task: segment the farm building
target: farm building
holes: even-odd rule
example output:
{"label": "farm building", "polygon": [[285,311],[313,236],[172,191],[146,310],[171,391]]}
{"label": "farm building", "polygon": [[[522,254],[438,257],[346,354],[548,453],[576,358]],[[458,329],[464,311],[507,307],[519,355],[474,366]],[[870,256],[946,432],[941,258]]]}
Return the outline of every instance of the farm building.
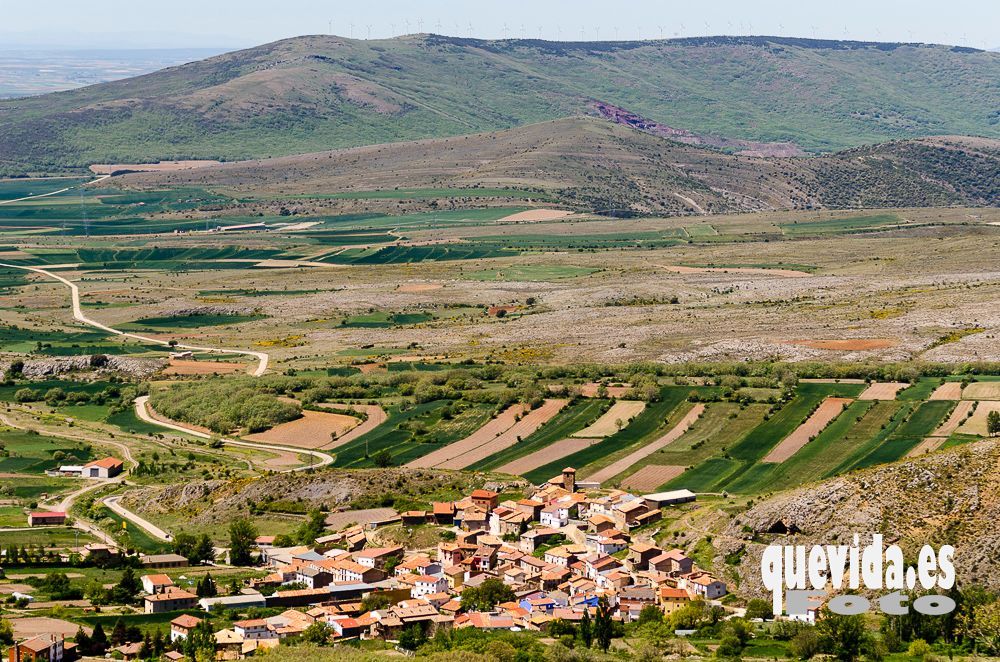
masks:
{"label": "farm building", "polygon": [[88,478],[112,478],[120,474],[124,467],[123,462],[116,458],[109,457],[89,463],[83,466],[83,477]]}
{"label": "farm building", "polygon": [[177,554],[159,554],[157,555],[143,555],[140,560],[141,564],[144,568],[160,568],[183,567],[188,566],[189,563],[187,558]]}
{"label": "farm building", "polygon": [[643,499],[650,508],[658,509],[664,506],[681,504],[682,503],[692,502],[696,500],[696,494],[686,489],[681,489],[672,491],[652,494],[643,495]]}
{"label": "farm building", "polygon": [[49,512],[41,511],[39,512],[33,512],[28,515],[28,522],[29,526],[44,526],[61,525],[65,524],[67,516],[66,512]]}
{"label": "farm building", "polygon": [[194,594],[181,589],[174,588],[174,589],[151,595],[144,596],[144,611],[148,614],[168,612],[196,608],[198,601],[198,597]]}

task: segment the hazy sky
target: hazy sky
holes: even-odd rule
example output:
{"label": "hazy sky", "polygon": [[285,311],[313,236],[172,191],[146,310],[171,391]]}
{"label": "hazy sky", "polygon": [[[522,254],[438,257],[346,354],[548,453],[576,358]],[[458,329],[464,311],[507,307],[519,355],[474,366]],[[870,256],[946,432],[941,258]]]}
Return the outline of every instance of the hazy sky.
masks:
{"label": "hazy sky", "polygon": [[626,39],[729,34],[757,34],[888,41],[920,41],[992,48],[1000,45],[1000,0],[700,0],[506,0],[502,2],[478,0],[376,0],[344,2],[322,2],[311,0],[130,0],[16,2],[6,0],[0,23],[0,49],[36,46],[55,47],[243,47],[298,35],[332,32],[344,36],[380,38],[419,31],[488,38],[521,37],[556,39]]}

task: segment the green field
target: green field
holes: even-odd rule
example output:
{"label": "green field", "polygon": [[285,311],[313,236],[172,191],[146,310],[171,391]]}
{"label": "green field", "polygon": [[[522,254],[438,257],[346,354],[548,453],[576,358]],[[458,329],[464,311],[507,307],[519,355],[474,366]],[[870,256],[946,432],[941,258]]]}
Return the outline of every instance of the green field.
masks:
{"label": "green field", "polygon": [[584,276],[601,270],[596,268],[568,265],[512,265],[495,269],[482,270],[463,274],[464,278],[480,281],[511,281],[542,282]]}
{"label": "green field", "polygon": [[81,443],[20,430],[0,428],[0,444],[8,454],[0,458],[0,473],[11,473],[41,475],[47,470],[70,464],[82,464],[95,458],[92,449],[86,447]]}
{"label": "green field", "polygon": [[337,449],[335,466],[360,468],[374,466],[371,457],[385,449],[392,455],[392,465],[402,465],[429,453],[441,446],[466,437],[487,422],[493,416],[493,407],[480,404],[470,404],[460,413],[448,419],[442,419],[442,409],[452,404],[444,399],[403,408],[396,406],[387,408],[388,420],[374,430]]}
{"label": "green field", "polygon": [[218,314],[197,314],[193,315],[182,315],[149,317],[118,325],[120,329],[134,331],[172,329],[195,329],[210,326],[218,326],[241,323],[263,319],[264,315]]}

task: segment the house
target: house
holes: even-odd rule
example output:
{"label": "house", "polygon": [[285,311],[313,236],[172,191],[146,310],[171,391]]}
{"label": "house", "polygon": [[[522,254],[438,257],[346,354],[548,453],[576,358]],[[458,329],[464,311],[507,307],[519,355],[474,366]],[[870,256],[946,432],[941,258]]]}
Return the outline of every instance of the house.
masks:
{"label": "house", "polygon": [[455,506],[453,502],[434,502],[432,505],[432,517],[436,524],[441,525],[452,524],[455,514]]}
{"label": "house", "polygon": [[148,594],[155,594],[164,592],[169,589],[173,588],[174,584],[172,580],[168,575],[162,574],[152,574],[142,576],[141,581],[144,591]]}
{"label": "house", "polygon": [[465,569],[459,565],[452,565],[444,568],[444,573],[448,588],[454,591],[458,591],[463,587],[465,576]]}
{"label": "house", "polygon": [[540,518],[540,514],[545,505],[544,502],[534,499],[520,499],[514,505],[515,509],[530,515],[531,521],[536,521]]}
{"label": "house", "polygon": [[148,595],[144,597],[144,611],[148,614],[161,613],[196,608],[198,603],[198,597],[194,594],[181,589],[174,588],[170,590],[152,595]]}
{"label": "house", "polygon": [[272,639],[277,639],[278,635],[277,631],[269,626],[267,622],[263,619],[250,619],[233,622],[233,631],[238,635],[242,637],[244,641],[249,640]]}
{"label": "house", "polygon": [[687,605],[691,600],[690,594],[686,590],[664,586],[659,588],[659,603],[664,614],[668,616],[682,607]]}
{"label": "house", "polygon": [[709,573],[702,571],[697,571],[682,576],[678,582],[678,588],[684,588],[704,599],[709,600],[720,598],[727,594],[727,587],[724,583],[716,579]]}
{"label": "house", "polygon": [[418,598],[439,593],[446,592],[448,585],[448,581],[443,577],[422,575],[417,577],[411,590],[411,598]]}
{"label": "house", "polygon": [[203,621],[200,618],[189,615],[181,615],[174,619],[170,623],[170,641],[174,642],[185,639],[189,636],[190,632],[198,626]]}
{"label": "house", "polygon": [[111,649],[110,654],[116,659],[120,659],[129,662],[140,660],[140,654],[143,648],[143,642],[131,642]]}
{"label": "house", "polygon": [[357,563],[363,566],[370,568],[384,569],[387,563],[390,559],[401,560],[404,555],[404,549],[400,546],[366,549],[356,553],[354,557]]}
{"label": "house", "polygon": [[626,528],[630,528],[637,525],[637,518],[649,512],[649,509],[643,501],[639,499],[618,504],[612,507],[612,512],[624,522]]}
{"label": "house", "polygon": [[407,511],[400,514],[401,520],[404,525],[413,526],[426,523],[428,519],[428,515],[426,511],[420,510],[414,510],[412,511]]}
{"label": "house", "polygon": [[306,588],[311,589],[322,588],[331,584],[334,580],[333,575],[328,571],[318,568],[309,566],[298,570],[295,575],[295,582],[303,584]]}
{"label": "house", "polygon": [[553,504],[542,509],[540,516],[540,522],[543,527],[560,528],[566,526],[569,521],[569,514],[570,512],[568,504]]}
{"label": "house", "polygon": [[470,496],[472,503],[476,506],[488,512],[497,507],[499,503],[499,493],[492,491],[483,489],[473,490]]}
{"label": "house", "polygon": [[12,646],[9,651],[9,658],[11,662],[61,662],[66,659],[65,643],[63,637],[52,634],[44,634],[27,639]]}
{"label": "house", "polygon": [[480,507],[473,505],[462,510],[460,514],[456,514],[456,519],[460,519],[460,528],[466,531],[473,531],[486,530],[488,521],[487,511]]}
{"label": "house", "polygon": [[[67,513],[54,511],[50,512],[46,511],[31,512],[28,516],[28,523],[30,527],[39,526],[47,526],[64,525],[67,517]],[[28,641],[35,641],[33,639]]]}
{"label": "house", "polygon": [[397,576],[405,574],[432,575],[439,575],[442,571],[442,566],[440,562],[432,561],[427,555],[417,555],[405,560],[395,568],[394,573]]}
{"label": "house", "polygon": [[223,629],[218,631],[214,634],[216,655],[216,660],[231,660],[240,659],[243,654],[244,639],[232,629]]}
{"label": "house", "polygon": [[107,457],[84,465],[82,476],[85,478],[101,478],[106,479],[115,477],[123,471],[124,466],[123,461],[113,457]]}
{"label": "house", "polygon": [[649,569],[665,573],[672,576],[677,576],[691,573],[693,569],[693,562],[681,549],[673,549],[660,554],[649,561]]}
{"label": "house", "polygon": [[256,547],[260,550],[270,549],[274,547],[274,543],[276,536],[271,535],[269,536],[258,536],[255,540]]}
{"label": "house", "polygon": [[636,542],[629,546],[629,552],[626,558],[626,562],[633,571],[643,570],[649,568],[649,562],[654,558],[660,556],[663,552],[660,548],[646,543]]}
{"label": "house", "polygon": [[154,555],[142,555],[140,558],[141,565],[145,568],[168,568],[185,567],[190,564],[187,558],[177,554],[156,554]]}

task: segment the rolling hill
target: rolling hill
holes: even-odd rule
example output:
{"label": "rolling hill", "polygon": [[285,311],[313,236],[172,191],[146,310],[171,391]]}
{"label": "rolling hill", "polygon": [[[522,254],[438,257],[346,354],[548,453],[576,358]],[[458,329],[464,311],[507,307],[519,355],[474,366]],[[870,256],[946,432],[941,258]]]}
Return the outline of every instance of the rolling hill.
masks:
{"label": "rolling hill", "polygon": [[413,35],[394,39],[365,41],[329,36],[308,36],[284,40],[128,79],[42,96],[0,102],[0,174],[65,169],[97,162],[133,162],[185,158],[249,159],[355,146],[498,130],[578,114],[639,118],[664,136],[751,153],[791,153],[797,150],[827,151],[917,136],[957,134],[1000,138],[1000,54],[964,48],[916,44],[889,44],[766,37],[720,37],[638,42],[552,42],[532,40],[487,41],[431,35]]}
{"label": "rolling hill", "polygon": [[246,196],[305,196],[347,191],[508,187],[542,191],[567,206],[621,215],[725,212],[807,208],[896,207],[1000,204],[1000,141],[957,137],[936,137],[892,142],[816,157],[776,157],[742,156],[670,140],[600,118],[570,117],[502,131],[447,138],[396,143],[225,164],[188,170],[124,175],[111,180],[125,188],[204,187]]}

